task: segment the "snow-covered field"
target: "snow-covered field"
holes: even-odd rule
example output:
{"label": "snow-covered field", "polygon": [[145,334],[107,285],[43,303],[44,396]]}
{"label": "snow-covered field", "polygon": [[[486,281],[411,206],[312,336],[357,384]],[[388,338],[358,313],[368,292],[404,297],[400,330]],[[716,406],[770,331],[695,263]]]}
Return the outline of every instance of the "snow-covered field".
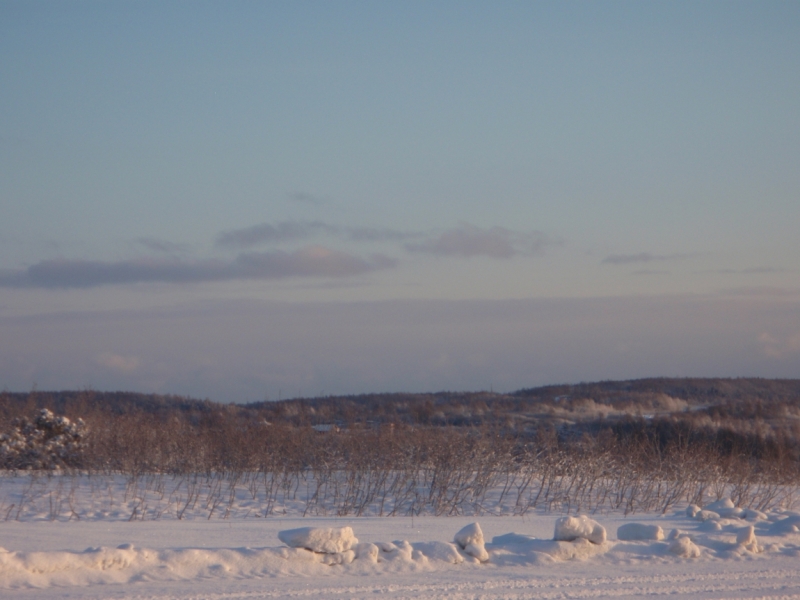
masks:
{"label": "snow-covered field", "polygon": [[[37,496],[20,512],[16,502],[32,489],[26,477],[3,477],[0,484],[0,596],[4,598],[278,598],[584,598],[662,596],[673,598],[800,598],[800,512],[778,509],[763,514],[741,511],[721,503],[691,518],[684,505],[666,515],[595,514],[584,520],[556,521],[565,515],[538,513],[521,516],[419,517],[303,517],[289,509],[285,516],[263,518],[238,506],[225,519],[198,504],[184,511],[182,520],[166,514],[161,519],[130,520],[130,504],[118,511],[92,510],[100,501],[83,487],[60,486],[63,493]],[[118,480],[104,490],[123,504],[125,481]],[[297,546],[321,544],[317,552],[285,544],[280,537]],[[555,532],[562,538],[584,536],[571,541],[553,541]],[[298,528],[323,529],[318,531],[279,533]],[[48,483],[50,491],[58,489],[55,479]]]}

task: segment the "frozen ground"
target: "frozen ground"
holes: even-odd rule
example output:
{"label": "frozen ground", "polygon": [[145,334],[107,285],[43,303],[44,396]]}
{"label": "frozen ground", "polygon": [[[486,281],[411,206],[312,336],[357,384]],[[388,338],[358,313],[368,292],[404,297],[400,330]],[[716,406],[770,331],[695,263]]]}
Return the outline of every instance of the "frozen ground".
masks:
{"label": "frozen ground", "polygon": [[[29,510],[0,524],[0,598],[125,598],[158,599],[185,598],[244,599],[267,598],[618,598],[649,596],[676,598],[800,598],[800,513],[776,510],[764,515],[728,510],[728,518],[707,513],[691,518],[684,507],[665,515],[590,514],[607,531],[607,540],[599,545],[583,540],[553,542],[557,514],[530,514],[524,517],[380,517],[346,518],[301,516],[208,518],[200,508],[184,513],[184,519],[129,521],[118,516],[80,512],[92,499],[78,493],[69,498],[81,519],[53,518],[47,502],[38,503],[39,512]],[[279,531],[304,527],[337,528],[351,526],[359,544],[351,550],[326,555],[284,545],[278,538]],[[457,532],[477,520],[485,537],[488,562],[482,562],[452,543]],[[617,533],[619,526],[632,523],[661,526],[665,539],[619,541]],[[0,495],[8,511],[20,482],[0,478]],[[561,533],[586,531],[598,534],[590,523],[562,522]],[[655,536],[652,528],[628,528],[628,535]],[[668,539],[675,528],[682,539]],[[716,515],[727,510],[718,505]]]}

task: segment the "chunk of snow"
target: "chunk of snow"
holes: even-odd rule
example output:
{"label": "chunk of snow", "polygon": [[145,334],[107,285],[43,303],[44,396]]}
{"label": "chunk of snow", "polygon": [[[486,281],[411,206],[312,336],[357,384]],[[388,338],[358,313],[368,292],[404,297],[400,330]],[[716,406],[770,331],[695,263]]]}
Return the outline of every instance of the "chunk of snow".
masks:
{"label": "chunk of snow", "polygon": [[694,519],[701,521],[706,521],[714,519],[719,519],[720,515],[716,512],[704,509],[700,511],[695,515]]}
{"label": "chunk of snow", "polygon": [[576,517],[562,517],[556,520],[554,536],[554,540],[559,541],[574,541],[578,539],[585,539],[595,544],[601,544],[605,542],[607,537],[605,528],[595,521],[585,515],[581,515]]}
{"label": "chunk of snow", "polygon": [[378,562],[379,549],[377,545],[372,543],[367,542],[357,544],[353,549],[355,553],[356,559],[374,563]]}
{"label": "chunk of snow", "polygon": [[488,561],[489,555],[485,548],[485,540],[479,523],[475,522],[464,527],[455,534],[454,541],[467,554],[477,559],[482,562]]}
{"label": "chunk of snow", "polygon": [[440,561],[453,564],[459,564],[464,562],[464,557],[459,553],[455,544],[435,541],[433,542],[418,542],[413,544],[414,548],[419,551],[430,560]]}
{"label": "chunk of snow", "polygon": [[464,548],[464,552],[469,555],[477,559],[481,562],[487,562],[490,557],[483,544],[478,545],[473,543],[474,544],[469,544]]}
{"label": "chunk of snow", "polygon": [[695,545],[689,537],[683,536],[672,541],[668,547],[668,551],[673,555],[684,558],[696,558],[700,556],[701,552],[700,548]]}
{"label": "chunk of snow", "polygon": [[760,511],[753,509],[744,509],[742,517],[743,518],[749,521],[756,521],[767,520],[768,516],[764,513]]}
{"label": "chunk of snow", "polygon": [[464,527],[455,534],[454,539],[455,543],[459,545],[462,549],[471,544],[475,544],[484,545],[485,541],[483,533],[479,523],[475,522]]}
{"label": "chunk of snow", "polygon": [[704,506],[704,510],[715,512],[722,517],[739,517],[745,512],[736,506],[730,498],[722,498],[722,499]]}
{"label": "chunk of snow", "polygon": [[743,545],[747,549],[754,552],[758,551],[757,539],[755,533],[755,529],[753,525],[750,525],[740,530],[737,534],[736,540],[737,544]]}
{"label": "chunk of snow", "polygon": [[660,541],[664,539],[664,531],[659,525],[648,525],[637,523],[628,523],[619,527],[617,531],[617,539],[625,541],[650,540]]}
{"label": "chunk of snow", "polygon": [[304,548],[314,552],[332,554],[348,551],[359,542],[354,535],[352,528],[348,526],[340,528],[316,528],[308,527],[279,531],[278,538],[287,545],[296,548]]}
{"label": "chunk of snow", "polygon": [[676,528],[671,530],[671,531],[667,537],[668,540],[674,540],[680,538],[678,537],[687,536],[689,534],[679,529]]}
{"label": "chunk of snow", "polygon": [[709,532],[720,531],[723,529],[722,524],[719,519],[710,519],[703,522],[698,526],[698,530],[703,531]]}
{"label": "chunk of snow", "polygon": [[414,549],[410,542],[406,540],[398,541],[396,540],[392,543],[385,543],[381,545],[384,553],[381,557],[387,560],[395,560],[401,563],[408,563],[415,560],[414,553]]}
{"label": "chunk of snow", "polygon": [[720,512],[722,510],[727,510],[731,509],[735,507],[735,505],[731,499],[726,497],[706,505],[702,508],[705,510],[708,510],[716,512]]}
{"label": "chunk of snow", "polygon": [[722,522],[718,519],[709,519],[708,521],[704,521],[697,526],[697,531],[722,531]]}

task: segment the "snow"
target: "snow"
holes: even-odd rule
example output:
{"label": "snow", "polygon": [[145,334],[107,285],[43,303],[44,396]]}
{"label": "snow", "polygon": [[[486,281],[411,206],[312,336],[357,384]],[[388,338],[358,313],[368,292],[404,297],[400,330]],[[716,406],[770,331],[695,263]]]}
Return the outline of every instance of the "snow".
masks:
{"label": "snow", "polygon": [[658,525],[649,525],[638,523],[627,523],[618,527],[617,534],[619,540],[629,541],[652,540],[659,541],[664,539],[664,533],[662,528]]}
{"label": "snow", "polygon": [[694,544],[694,543],[689,536],[680,536],[670,542],[668,546],[668,551],[673,555],[684,558],[697,558],[701,556],[702,552],[698,546]]}
{"label": "snow", "polygon": [[737,533],[736,542],[750,551],[756,552],[760,551],[755,533],[755,529],[753,525],[749,525],[742,529]]}
{"label": "snow", "polygon": [[703,509],[696,513],[694,517],[696,520],[703,521],[711,521],[720,519],[720,514],[713,511]]}
{"label": "snow", "polygon": [[554,540],[563,541],[572,541],[580,539],[584,539],[595,544],[602,544],[606,541],[607,535],[605,528],[598,523],[585,515],[581,515],[576,517],[570,516],[562,517],[557,520],[555,526]]}
{"label": "snow", "polygon": [[[55,517],[45,502],[15,517],[14,501],[29,488],[23,479],[5,478],[0,483],[0,593],[4,599],[147,598],[155,600],[202,598],[221,600],[288,597],[351,598],[586,598],[660,596],[683,598],[800,597],[800,513],[781,509],[766,510],[756,521],[733,517],[699,521],[688,516],[685,504],[666,514],[598,514],[578,517],[542,512],[520,516],[384,517],[302,517],[302,511],[269,518],[254,515],[223,518],[199,505],[187,508],[182,519],[129,520],[130,513],[107,514],[89,509],[98,500],[80,489],[68,499],[81,518]],[[53,477],[49,484],[54,503],[57,489],[72,490],[70,482]],[[102,493],[124,498],[127,484],[123,481]],[[483,549],[486,560],[469,549]]]}
{"label": "snow", "polygon": [[288,546],[296,548],[302,548],[319,553],[335,554],[348,551],[359,543],[351,527],[333,528],[324,528],[302,527],[278,532],[278,538]]}
{"label": "snow", "polygon": [[736,507],[732,500],[729,498],[723,498],[705,506],[704,510],[713,512],[717,514],[721,517],[740,517],[744,511],[740,508]]}
{"label": "snow", "polygon": [[481,562],[485,562],[489,560],[489,555],[485,548],[485,542],[482,530],[479,523],[475,522],[464,527],[455,534],[454,541],[465,553],[477,559]]}

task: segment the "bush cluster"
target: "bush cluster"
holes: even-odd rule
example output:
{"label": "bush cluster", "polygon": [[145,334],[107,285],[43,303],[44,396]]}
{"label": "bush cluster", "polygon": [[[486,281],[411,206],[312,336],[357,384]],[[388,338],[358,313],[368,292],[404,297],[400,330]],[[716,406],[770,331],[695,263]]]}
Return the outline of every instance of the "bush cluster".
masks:
{"label": "bush cluster", "polygon": [[[263,501],[264,515],[302,491],[307,512],[331,514],[476,514],[489,509],[518,515],[534,509],[565,511],[623,510],[627,512],[666,510],[681,502],[703,503],[705,498],[729,495],[741,506],[759,508],[791,503],[800,485],[800,451],[794,418],[796,399],[788,393],[772,402],[733,393],[739,388],[727,386],[728,401],[711,407],[657,390],[635,389],[640,408],[621,410],[631,397],[597,400],[562,396],[538,401],[554,408],[551,412],[524,413],[519,402],[532,402],[533,394],[494,401],[490,395],[414,395],[381,402],[379,397],[305,400],[243,406],[175,398],[122,396],[119,403],[104,401],[105,395],[61,396],[61,405],[48,395],[32,395],[17,403],[11,395],[0,396],[0,424],[7,423],[7,432],[0,439],[0,465],[7,469],[68,469],[145,479],[151,476],[224,481],[231,490],[242,484]],[[33,420],[13,416],[14,410],[40,410]],[[55,417],[41,402],[64,409],[68,417]],[[596,415],[598,405],[620,409],[617,413]],[[757,388],[774,393],[774,385]],[[714,394],[705,388],[704,402]]]}
{"label": "bush cluster", "polygon": [[0,435],[0,468],[12,470],[51,470],[81,466],[86,458],[83,453],[86,443],[87,427],[80,417],[74,422],[64,416],[56,416],[49,410],[43,407],[33,419],[22,417],[14,420],[10,431]]}

